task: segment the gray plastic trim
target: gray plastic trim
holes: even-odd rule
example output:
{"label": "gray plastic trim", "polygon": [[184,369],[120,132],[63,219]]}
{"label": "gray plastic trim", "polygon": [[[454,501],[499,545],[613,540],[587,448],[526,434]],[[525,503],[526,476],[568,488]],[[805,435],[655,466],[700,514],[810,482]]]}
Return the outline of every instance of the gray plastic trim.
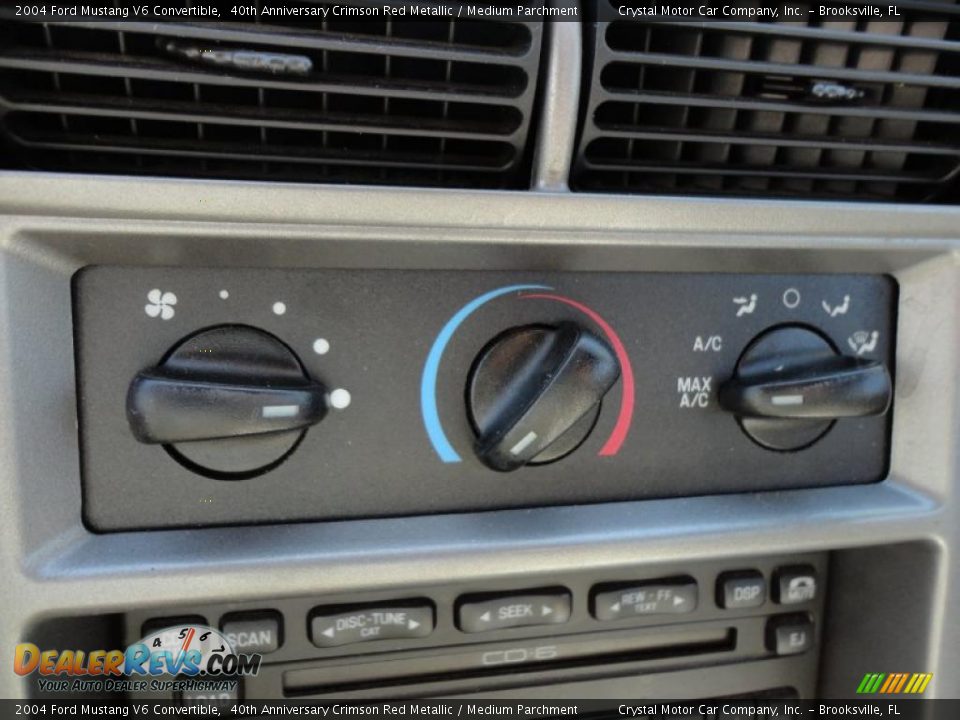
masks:
{"label": "gray plastic trim", "polygon": [[[539,110],[541,117],[537,130],[532,177],[532,189],[544,191],[567,191],[571,164],[575,149],[575,140],[578,117],[582,62],[582,28],[579,23],[565,22],[546,22],[544,26],[547,56],[543,65],[545,75],[542,80],[542,96]],[[577,2],[566,2],[565,7],[577,7]]]}
{"label": "gray plastic trim", "polygon": [[[0,175],[0,521],[0,649],[29,638],[32,625],[47,618],[241,598],[252,601],[443,583],[474,583],[589,567],[612,569],[649,563],[854,548],[909,542],[929,548],[932,570],[916,591],[923,603],[915,637],[889,636],[910,657],[937,676],[928,694],[960,698],[960,606],[957,485],[960,398],[955,379],[960,360],[959,208],[633,198],[543,193],[477,193],[155,180],[6,173]],[[890,476],[885,482],[865,486],[387,520],[105,535],[93,535],[81,524],[73,358],[70,277],[81,266],[100,263],[181,266],[472,268],[790,272],[889,272],[900,284],[896,407]],[[853,591],[837,602],[872,613],[878,627],[899,621],[882,599]],[[840,649],[827,642],[824,653],[869,662],[855,638]],[[11,673],[0,673],[0,697],[22,697],[26,687]],[[895,582],[909,561],[886,565],[875,550],[876,573]]]}

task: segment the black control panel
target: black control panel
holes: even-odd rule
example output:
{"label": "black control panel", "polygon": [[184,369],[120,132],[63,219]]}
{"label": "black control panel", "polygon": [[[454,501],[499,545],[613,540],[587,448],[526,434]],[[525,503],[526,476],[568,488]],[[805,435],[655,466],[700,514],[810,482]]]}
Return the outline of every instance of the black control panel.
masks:
{"label": "black control panel", "polygon": [[427,697],[434,694],[487,691],[548,681],[552,684],[605,676],[650,675],[706,666],[740,665],[743,677],[730,684],[728,693],[751,691],[749,677],[761,668],[767,682],[805,694],[816,670],[828,571],[827,555],[813,554],[666,565],[495,582],[475,587],[429,587],[336,597],[284,599],[266,603],[237,603],[130,613],[125,618],[126,644],[167,635],[172,648],[202,649],[206,629],[214,631],[226,654],[260,654],[258,672],[237,675],[233,689],[179,695],[180,700],[264,698]]}
{"label": "black control panel", "polygon": [[75,287],[85,519],[97,531],[438,513],[874,482],[886,475],[893,383],[895,284],[884,276],[458,272],[454,271],[268,271],[93,267],[77,273]]}

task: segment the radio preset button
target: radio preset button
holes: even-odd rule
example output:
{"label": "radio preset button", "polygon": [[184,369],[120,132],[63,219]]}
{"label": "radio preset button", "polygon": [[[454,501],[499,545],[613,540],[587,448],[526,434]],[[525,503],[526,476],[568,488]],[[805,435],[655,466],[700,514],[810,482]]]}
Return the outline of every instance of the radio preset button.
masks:
{"label": "radio preset button", "polygon": [[567,592],[552,592],[521,595],[508,595],[485,599],[466,600],[458,605],[457,623],[462,632],[477,633],[516,627],[561,624],[569,620],[571,609],[571,595]]}
{"label": "radio preset button", "polygon": [[319,647],[331,647],[377,640],[427,637],[434,630],[434,610],[431,604],[425,602],[420,604],[371,606],[345,608],[341,605],[316,608],[310,622],[310,633],[312,642]]}
{"label": "radio preset button", "polygon": [[593,600],[593,613],[596,620],[606,621],[617,620],[629,617],[670,614],[685,614],[693,612],[697,608],[698,594],[696,582],[690,581],[666,581],[642,583],[630,586],[622,586],[611,589],[600,588],[594,591]]}

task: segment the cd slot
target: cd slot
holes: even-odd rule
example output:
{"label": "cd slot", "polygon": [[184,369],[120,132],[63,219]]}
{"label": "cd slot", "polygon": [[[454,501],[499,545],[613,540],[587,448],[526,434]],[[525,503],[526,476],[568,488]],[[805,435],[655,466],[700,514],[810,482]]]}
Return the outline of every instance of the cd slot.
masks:
{"label": "cd slot", "polygon": [[283,673],[283,689],[286,697],[316,696],[456,680],[469,680],[550,670],[567,670],[601,665],[609,669],[613,665],[714,655],[734,652],[737,644],[737,630],[731,627],[696,628],[688,627],[616,631],[558,638],[527,639],[508,644],[499,643],[437,650],[435,654],[425,652],[399,654],[390,659],[368,659],[348,664],[323,663],[288,670]]}

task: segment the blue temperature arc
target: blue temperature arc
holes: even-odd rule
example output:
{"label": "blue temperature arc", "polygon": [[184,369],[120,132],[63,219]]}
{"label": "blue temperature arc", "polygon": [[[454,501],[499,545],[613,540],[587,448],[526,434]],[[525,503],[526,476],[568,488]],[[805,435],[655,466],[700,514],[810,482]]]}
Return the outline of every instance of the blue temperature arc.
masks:
{"label": "blue temperature arc", "polygon": [[501,287],[488,292],[470,301],[454,314],[444,326],[436,338],[427,357],[421,381],[421,407],[424,424],[429,438],[440,459],[446,463],[456,463],[461,461],[461,457],[450,443],[442,427],[439,416],[436,393],[439,367],[447,345],[459,326],[472,314],[483,305],[494,299],[514,292],[536,290],[551,290],[549,286],[528,284]]}

